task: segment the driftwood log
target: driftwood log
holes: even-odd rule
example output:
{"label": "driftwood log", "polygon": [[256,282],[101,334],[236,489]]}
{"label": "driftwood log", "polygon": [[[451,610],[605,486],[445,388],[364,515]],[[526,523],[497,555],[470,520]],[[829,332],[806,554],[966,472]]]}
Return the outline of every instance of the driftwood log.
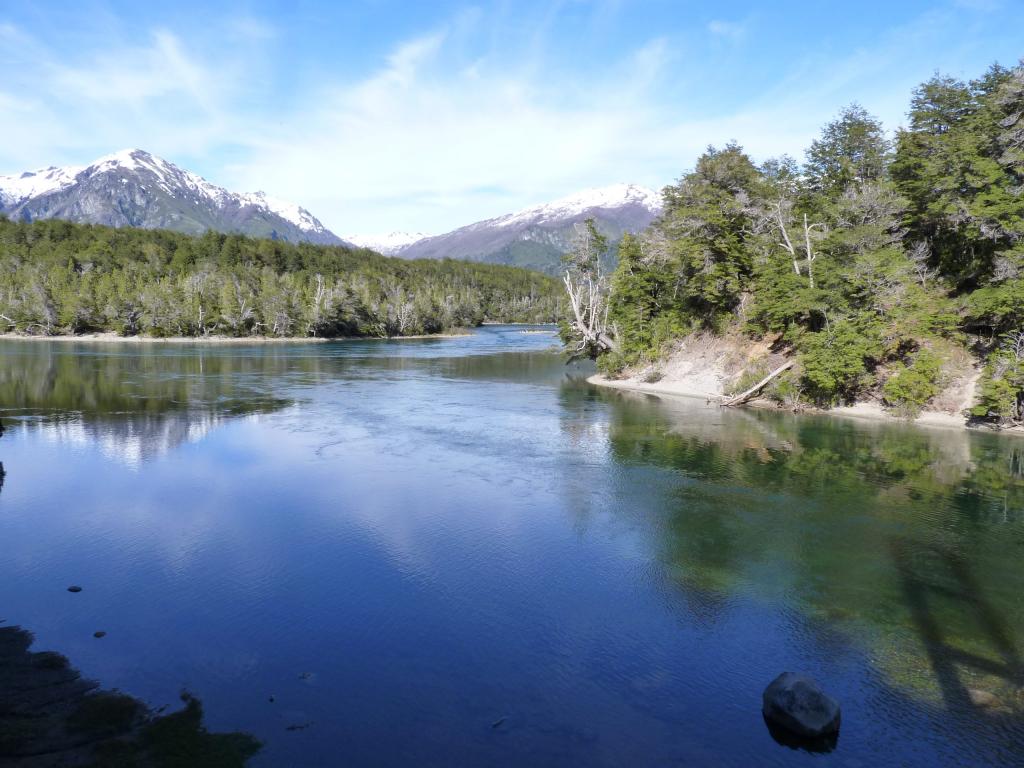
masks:
{"label": "driftwood log", "polygon": [[740,405],[748,401],[764,388],[771,381],[795,365],[795,361],[792,360],[785,363],[773,371],[747,390],[733,397],[722,400],[720,404],[724,406],[735,406]]}

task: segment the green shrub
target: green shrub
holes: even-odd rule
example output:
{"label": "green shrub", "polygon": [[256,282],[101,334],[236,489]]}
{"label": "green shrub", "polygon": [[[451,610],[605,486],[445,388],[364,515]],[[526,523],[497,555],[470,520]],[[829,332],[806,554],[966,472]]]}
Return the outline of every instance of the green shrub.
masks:
{"label": "green shrub", "polygon": [[876,351],[870,339],[849,321],[841,321],[833,324],[830,329],[815,333],[804,334],[799,340],[804,384],[813,401],[830,406],[841,400],[851,400],[869,381],[866,360],[874,355]]}
{"label": "green shrub", "polygon": [[802,397],[802,391],[797,377],[791,369],[768,384],[763,393],[766,398],[781,405],[794,408],[798,406]]}
{"label": "green shrub", "polygon": [[883,397],[885,402],[907,418],[916,418],[926,403],[940,391],[941,362],[937,355],[926,349],[921,349],[908,367],[898,362],[883,387]]}
{"label": "green shrub", "polygon": [[973,417],[999,422],[1015,421],[1019,416],[1020,410],[1020,387],[1007,379],[997,375],[992,366],[987,366],[983,374],[978,402],[971,410]]}
{"label": "green shrub", "polygon": [[1001,423],[1010,422],[1020,422],[1024,416],[1024,359],[1021,355],[1021,348],[1024,348],[1024,339],[1018,335],[1004,337],[1004,343],[1001,349],[993,353],[983,372],[977,406],[972,407],[972,416]]}

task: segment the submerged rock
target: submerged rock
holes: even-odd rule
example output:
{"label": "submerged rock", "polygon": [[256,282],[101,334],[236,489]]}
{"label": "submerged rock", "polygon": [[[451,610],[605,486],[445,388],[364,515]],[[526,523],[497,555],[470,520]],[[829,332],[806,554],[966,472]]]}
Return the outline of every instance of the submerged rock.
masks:
{"label": "submerged rock", "polygon": [[67,588],[67,591],[73,593],[78,593],[82,591],[82,587],[76,585],[72,585]]}
{"label": "submerged rock", "polygon": [[763,694],[763,713],[766,720],[798,736],[813,739],[838,733],[840,721],[840,707],[836,701],[823,692],[815,680],[806,675],[785,671],[767,687]]}
{"label": "submerged rock", "polygon": [[969,688],[967,692],[968,697],[972,705],[979,708],[994,708],[1000,706],[1000,700],[995,694],[981,689]]}

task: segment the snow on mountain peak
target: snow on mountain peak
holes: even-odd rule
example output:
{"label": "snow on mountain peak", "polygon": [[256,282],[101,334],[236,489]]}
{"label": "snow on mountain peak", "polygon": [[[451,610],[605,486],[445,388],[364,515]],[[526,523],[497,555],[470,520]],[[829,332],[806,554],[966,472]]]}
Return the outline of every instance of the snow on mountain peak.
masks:
{"label": "snow on mountain peak", "polygon": [[239,199],[248,204],[263,208],[283,218],[303,230],[323,233],[328,230],[307,210],[296,204],[268,196],[262,190],[254,193],[244,193],[237,195]]}
{"label": "snow on mountain peak", "polygon": [[13,205],[25,200],[65,188],[74,182],[75,176],[83,169],[77,166],[57,167],[51,167],[9,176],[0,176],[0,204],[7,205]]}
{"label": "snow on mountain peak", "polygon": [[233,196],[228,191],[209,182],[199,175],[181,168],[144,150],[135,148],[122,150],[99,158],[86,168],[85,172],[91,175],[121,170],[151,174],[156,177],[157,185],[169,194],[174,195],[184,190],[197,194],[214,202],[218,207],[222,207]]}
{"label": "snow on mountain peak", "polygon": [[345,240],[361,247],[369,248],[385,255],[393,255],[409,245],[430,236],[426,233],[415,232],[396,231],[384,234],[361,234],[345,236]]}
{"label": "snow on mountain peak", "polygon": [[140,148],[127,148],[101,157],[86,166],[51,167],[14,176],[0,176],[0,207],[15,206],[40,196],[65,189],[80,180],[85,180],[101,174],[124,172],[143,175],[147,179],[155,179],[155,186],[172,196],[196,195],[207,200],[220,210],[232,203],[241,206],[253,206],[278,216],[304,231],[317,234],[329,234],[325,227],[307,210],[295,204],[271,197],[262,192],[235,194]]}
{"label": "snow on mountain peak", "polygon": [[499,226],[509,226],[528,221],[540,223],[571,218],[593,209],[623,207],[629,205],[639,205],[645,207],[652,213],[659,213],[662,207],[662,198],[659,192],[635,184],[621,183],[603,187],[587,189],[548,203],[523,209],[515,213],[502,217],[494,222]]}

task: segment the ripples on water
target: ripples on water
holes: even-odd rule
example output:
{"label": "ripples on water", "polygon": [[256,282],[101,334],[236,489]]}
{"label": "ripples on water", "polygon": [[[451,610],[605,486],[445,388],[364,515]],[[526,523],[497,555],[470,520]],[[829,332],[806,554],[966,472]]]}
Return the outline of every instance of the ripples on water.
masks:
{"label": "ripples on water", "polygon": [[[0,495],[2,618],[36,631],[37,647],[60,650],[91,677],[160,707],[186,688],[203,700],[210,729],[251,732],[266,744],[252,765],[783,765],[821,761],[843,765],[1003,765],[1023,762],[1022,691],[1024,441],[1015,438],[739,410],[596,389],[553,348],[554,337],[490,326],[465,339],[233,346],[0,342],[0,458],[7,473]],[[760,718],[759,692],[782,669],[809,670],[843,703],[844,719],[837,750],[818,756],[775,744]]]}

